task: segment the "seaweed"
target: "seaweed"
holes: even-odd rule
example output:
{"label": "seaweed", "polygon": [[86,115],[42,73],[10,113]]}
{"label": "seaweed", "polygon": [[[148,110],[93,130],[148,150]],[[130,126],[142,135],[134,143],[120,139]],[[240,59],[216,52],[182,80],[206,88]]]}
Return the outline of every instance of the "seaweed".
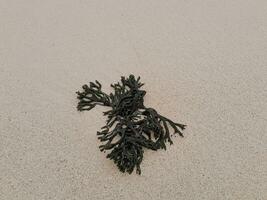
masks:
{"label": "seaweed", "polygon": [[79,100],[77,108],[80,111],[90,110],[97,105],[109,107],[109,110],[103,113],[107,118],[106,124],[97,132],[98,138],[103,144],[99,146],[100,151],[107,151],[109,152],[106,157],[114,161],[121,172],[127,172],[131,174],[136,168],[136,174],[141,174],[141,170],[140,165],[143,159],[144,149],[149,149],[155,151],[159,149],[166,149],[166,143],[173,144],[171,137],[172,134],[179,134],[182,138],[183,136],[182,130],[187,126],[182,124],[173,122],[173,121],[159,114],[155,109],[144,106],[144,98],[147,92],[140,88],[145,84],[140,82],[140,77],[135,78],[134,74],[130,76],[126,78],[122,75],[120,82],[111,85],[114,91],[113,93],[108,94],[102,91],[102,86],[98,81],[92,82],[82,87],[83,91],[76,92]]}

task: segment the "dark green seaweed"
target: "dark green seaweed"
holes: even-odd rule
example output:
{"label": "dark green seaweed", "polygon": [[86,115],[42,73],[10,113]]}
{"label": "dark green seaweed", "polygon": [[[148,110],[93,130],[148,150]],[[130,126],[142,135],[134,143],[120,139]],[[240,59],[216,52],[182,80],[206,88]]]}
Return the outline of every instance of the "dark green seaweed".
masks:
{"label": "dark green seaweed", "polygon": [[98,138],[103,144],[99,146],[101,151],[109,151],[107,158],[111,159],[118,167],[120,171],[125,172],[132,173],[135,168],[137,173],[141,175],[141,170],[140,165],[143,159],[144,148],[153,150],[166,149],[166,142],[172,144],[171,134],[175,134],[176,133],[183,137],[181,130],[184,130],[186,125],[176,123],[169,119],[159,114],[155,109],[146,107],[144,105],[144,98],[146,91],[140,89],[144,84],[140,82],[140,76],[136,79],[134,75],[130,75],[128,78],[122,77],[120,82],[111,85],[115,92],[109,94],[103,93],[101,84],[97,81],[88,83],[90,85],[84,85],[82,92],[77,92],[77,97],[79,100],[77,108],[79,111],[90,110],[97,105],[109,107],[109,110],[103,113],[107,118],[106,125],[102,127],[101,131],[97,132]]}

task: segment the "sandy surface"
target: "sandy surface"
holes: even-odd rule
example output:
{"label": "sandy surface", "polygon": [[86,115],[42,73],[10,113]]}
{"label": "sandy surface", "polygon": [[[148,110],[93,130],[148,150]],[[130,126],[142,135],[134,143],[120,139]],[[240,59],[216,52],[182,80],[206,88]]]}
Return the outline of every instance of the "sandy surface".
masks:
{"label": "sandy surface", "polygon": [[[48,0],[44,1],[30,0],[18,1],[0,0],[0,200],[42,200],[51,199],[55,200],[72,199],[82,200],[109,199],[119,200],[130,199],[140,200],[177,199],[240,199],[263,200],[267,199],[267,51],[267,0],[218,0],[208,1],[157,0],[135,1],[66,0],[62,1]],[[178,137],[173,140],[175,144],[166,151],[153,152],[145,151],[141,176],[120,173],[98,148],[99,143],[95,133],[102,126],[105,119],[102,115],[103,108],[98,108],[90,112],[78,113],[75,108],[77,102],[75,93],[83,83],[97,79],[102,82],[107,90],[109,84],[130,73],[142,76],[147,91],[146,104],[156,108],[159,112],[177,121],[188,124],[184,140]]]}

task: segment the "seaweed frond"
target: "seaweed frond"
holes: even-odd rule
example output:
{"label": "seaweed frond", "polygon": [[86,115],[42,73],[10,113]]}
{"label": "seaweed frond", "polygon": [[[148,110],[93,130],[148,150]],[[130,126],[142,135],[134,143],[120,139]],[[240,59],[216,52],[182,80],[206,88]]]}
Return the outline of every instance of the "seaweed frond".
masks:
{"label": "seaweed frond", "polygon": [[[77,91],[79,102],[77,107],[79,111],[89,110],[98,105],[106,106],[111,109],[103,113],[107,116],[106,126],[102,127],[101,131],[97,132],[98,138],[103,144],[99,146],[101,151],[108,151],[107,158],[111,159],[118,167],[120,171],[125,172],[132,173],[135,168],[137,173],[141,175],[141,170],[140,165],[143,159],[144,148],[156,151],[159,149],[166,149],[166,143],[174,144],[170,135],[177,133],[183,138],[183,135],[181,131],[185,129],[185,125],[173,122],[173,121],[157,113],[156,109],[150,108],[146,108],[144,105],[144,98],[146,91],[140,89],[144,84],[140,82],[140,76],[136,79],[134,75],[131,75],[127,78],[121,76],[121,82],[116,83],[111,85],[115,92],[108,95],[101,90],[101,84],[97,81],[89,85],[84,85],[82,93]],[[173,130],[174,131],[170,131],[169,127]]]}

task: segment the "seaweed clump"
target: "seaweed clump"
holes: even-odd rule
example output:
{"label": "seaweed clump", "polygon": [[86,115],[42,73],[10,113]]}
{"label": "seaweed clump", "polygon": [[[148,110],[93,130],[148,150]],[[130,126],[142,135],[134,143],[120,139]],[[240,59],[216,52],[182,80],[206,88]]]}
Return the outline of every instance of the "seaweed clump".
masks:
{"label": "seaweed clump", "polygon": [[115,92],[109,94],[109,95],[102,91],[102,86],[98,81],[92,82],[87,85],[82,86],[83,90],[77,92],[77,97],[79,100],[77,108],[80,111],[90,110],[97,105],[109,107],[109,110],[103,113],[107,118],[106,125],[101,128],[101,131],[97,132],[98,138],[103,144],[99,146],[101,151],[109,151],[107,158],[112,159],[121,172],[127,172],[131,174],[136,167],[136,173],[141,174],[141,170],[140,165],[143,159],[144,148],[153,150],[166,149],[166,143],[172,143],[171,135],[176,133],[183,137],[181,130],[185,130],[185,125],[173,122],[173,121],[159,114],[155,109],[144,106],[144,97],[147,92],[140,88],[145,84],[140,82],[140,77],[136,78],[131,74],[128,78],[122,77],[120,82],[111,85]]}

